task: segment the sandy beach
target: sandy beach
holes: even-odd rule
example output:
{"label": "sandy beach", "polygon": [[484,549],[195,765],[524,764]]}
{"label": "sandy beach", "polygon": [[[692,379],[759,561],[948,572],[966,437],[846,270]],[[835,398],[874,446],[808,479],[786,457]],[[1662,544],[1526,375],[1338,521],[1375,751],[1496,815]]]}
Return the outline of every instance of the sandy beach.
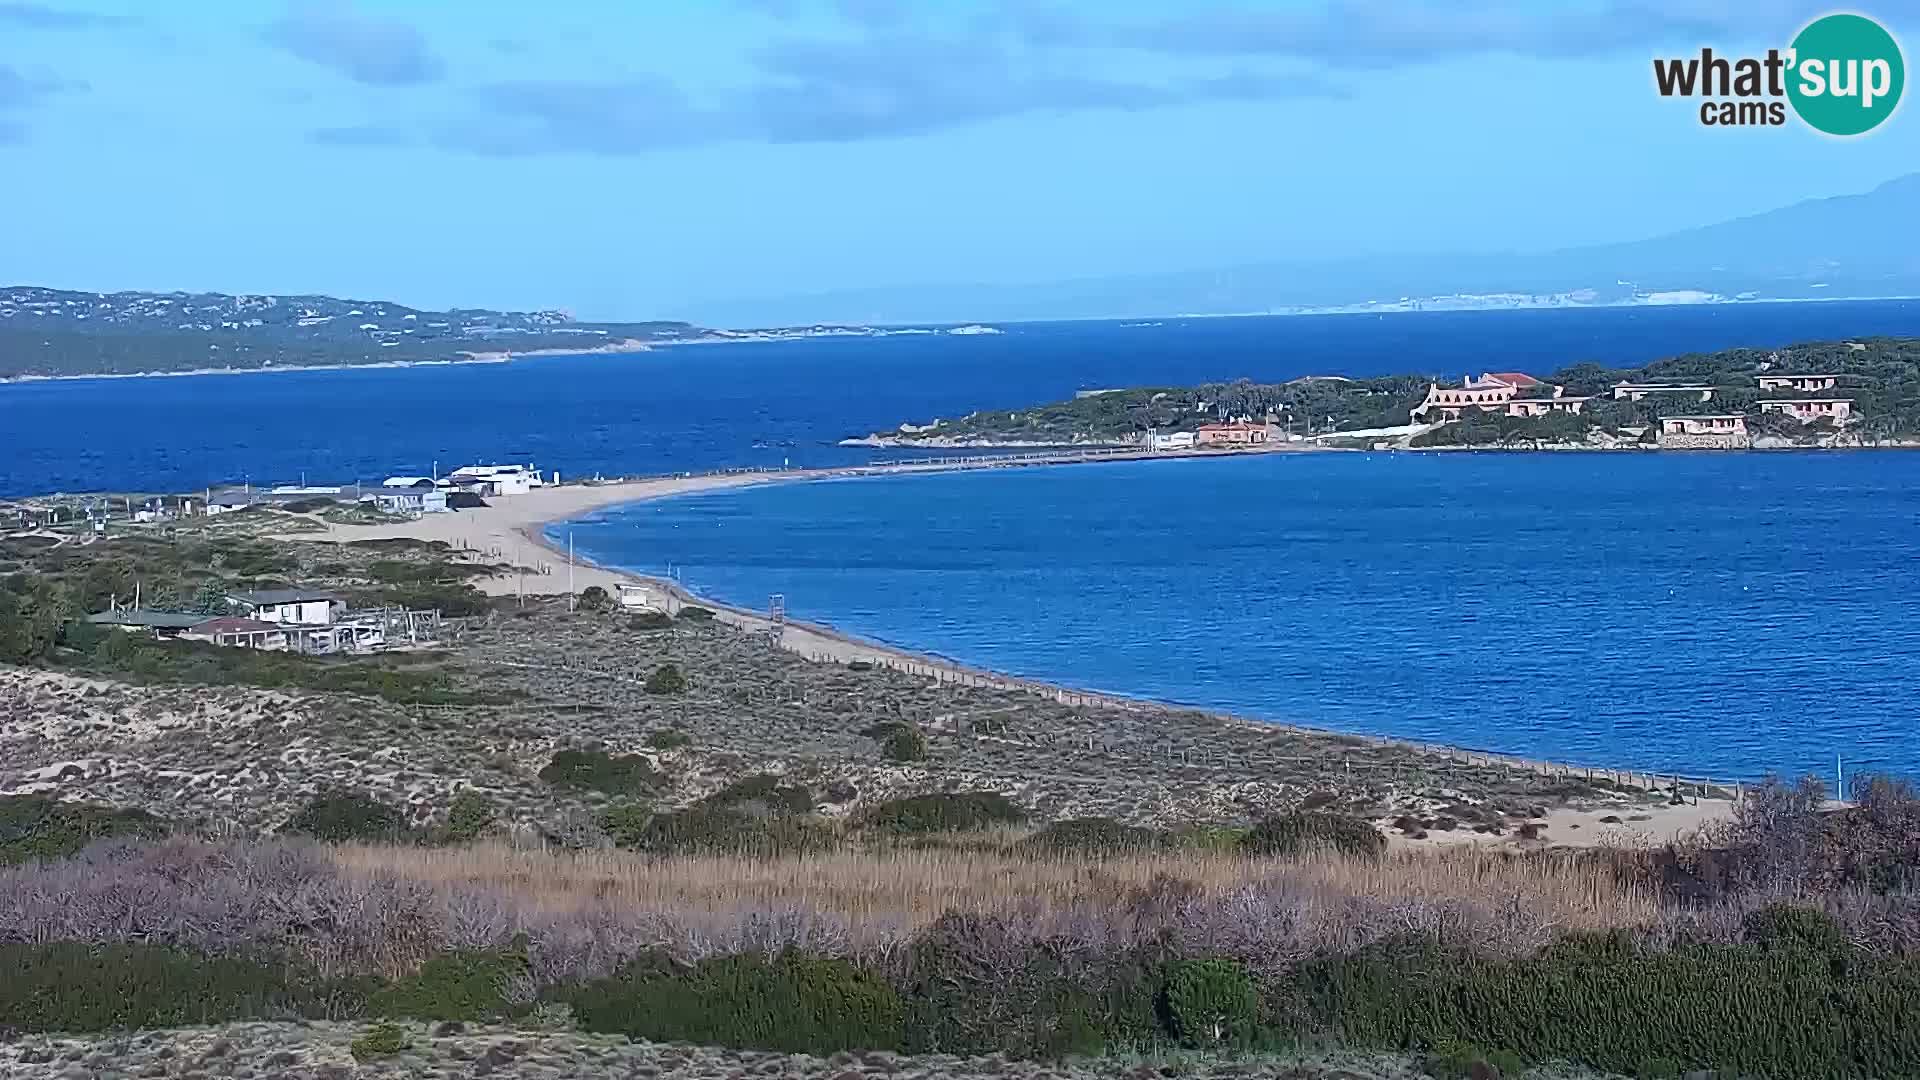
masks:
{"label": "sandy beach", "polygon": [[[330,525],[324,535],[302,534],[297,539],[343,542],[390,538],[447,542],[473,560],[513,565],[525,571],[476,580],[475,586],[491,596],[556,595],[598,586],[613,594],[620,585],[639,586],[653,606],[672,613],[691,603],[713,610],[719,620],[753,633],[773,628],[768,614],[693,595],[672,582],[602,566],[575,555],[571,567],[565,545],[548,541],[546,528],[609,507],[674,496],[762,485],[884,475],[1157,456],[1145,453],[1104,455],[1040,455],[999,462],[946,461],[824,469],[747,472],[663,477],[549,487],[491,500],[488,506],[382,525]],[[1618,824],[1596,825],[1592,812],[1554,810],[1547,821],[1556,844],[1640,846],[1667,842],[1731,814],[1730,801],[1705,798],[1678,805],[1640,806]],[[788,619],[778,641],[783,648],[815,661],[843,664],[858,661],[906,667],[937,679],[1016,684],[1008,677],[843,634],[829,628]],[[1413,843],[1395,836],[1395,846],[1490,841],[1488,837],[1463,831]],[[1510,758],[1515,767],[1552,773],[1567,767]],[[1069,700],[1078,692],[1053,686],[1054,694]]]}

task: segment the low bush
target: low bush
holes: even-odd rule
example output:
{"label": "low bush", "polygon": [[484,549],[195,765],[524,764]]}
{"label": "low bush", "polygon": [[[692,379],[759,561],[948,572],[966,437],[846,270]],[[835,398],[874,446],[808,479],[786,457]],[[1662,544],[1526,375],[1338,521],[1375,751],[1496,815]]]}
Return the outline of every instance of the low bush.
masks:
{"label": "low bush", "polygon": [[346,791],[336,791],[317,794],[280,827],[280,832],[301,835],[332,843],[352,842],[391,843],[412,839],[411,831],[399,810],[362,793]]}
{"label": "low bush", "polygon": [[647,693],[657,695],[670,695],[684,693],[688,687],[688,681],[675,663],[667,663],[656,669],[648,678],[643,687]]}
{"label": "low bush", "polygon": [[1301,812],[1272,817],[1258,823],[1241,841],[1241,850],[1248,855],[1293,857],[1315,851],[1332,851],[1350,857],[1376,859],[1385,854],[1386,839],[1372,823],[1341,815],[1315,812]]}
{"label": "low bush", "polygon": [[1184,1047],[1209,1048],[1245,1043],[1254,1038],[1260,1002],[1253,979],[1241,964],[1227,959],[1180,960],[1169,967],[1163,1001],[1167,1028]]}
{"label": "low bush", "polygon": [[785,814],[764,816],[733,806],[702,803],[676,811],[656,813],[632,803],[611,807],[601,816],[601,826],[617,845],[664,856],[721,854],[771,857],[809,853],[830,846],[835,837],[828,825],[806,816]]}
{"label": "low bush", "polygon": [[0,866],[35,860],[51,860],[73,855],[95,841],[111,837],[156,837],[166,832],[164,823],[143,810],[116,808],[97,804],[65,802],[39,796],[0,796]]}
{"label": "low bush", "polygon": [[899,834],[915,834],[975,830],[1001,825],[1017,825],[1026,822],[1027,812],[1000,794],[991,792],[926,793],[875,804],[860,816],[860,822],[865,828]]}
{"label": "low bush", "polygon": [[356,1062],[365,1063],[379,1058],[393,1056],[410,1049],[411,1045],[404,1033],[397,1025],[390,1023],[379,1023],[370,1027],[350,1043],[349,1052]]}
{"label": "low bush", "polygon": [[586,588],[579,595],[576,606],[578,610],[593,614],[603,614],[611,612],[616,606],[613,598],[602,586],[594,585]]}
{"label": "low bush", "polygon": [[733,782],[702,801],[710,806],[735,808],[747,813],[770,814],[804,814],[813,811],[815,801],[811,789],[804,785],[789,785],[782,782],[784,778],[774,774],[761,773]]}
{"label": "low bush", "polygon": [[879,974],[845,961],[787,950],[774,956],[743,954],[709,958],[690,968],[676,968],[660,957],[643,957],[612,978],[590,983],[569,996],[577,1024],[586,1031],[620,1034],[656,1042],[677,1042],[824,1055],[846,1050],[893,1050],[902,1046],[904,1008],[898,992]]}
{"label": "low bush", "polygon": [[0,1029],[52,1032],[81,1032],[182,1027],[277,1015],[316,1015],[318,994],[302,987],[303,979],[290,979],[282,966],[238,957],[211,957],[162,945],[56,942],[41,945],[0,942]]}
{"label": "low bush", "polygon": [[1798,950],[1843,960],[1852,950],[1844,931],[1832,917],[1811,907],[1782,903],[1753,910],[1742,920],[1742,940],[1765,950]]}
{"label": "low bush", "polygon": [[539,779],[555,787],[625,796],[651,794],[665,785],[666,781],[651,760],[641,755],[614,755],[598,750],[565,749],[558,752],[538,774]]}
{"label": "low bush", "polygon": [[441,839],[448,843],[467,843],[476,839],[497,821],[498,810],[491,800],[471,789],[462,789],[454,798],[449,808],[447,820]]}
{"label": "low bush", "polygon": [[646,611],[635,614],[628,619],[627,624],[628,629],[636,631],[651,631],[671,628],[674,624],[673,618],[663,613],[656,611]]}
{"label": "low bush", "polygon": [[1087,818],[1053,822],[1021,840],[1015,850],[1034,853],[1077,854],[1107,856],[1148,852],[1167,845],[1166,839],[1154,830],[1128,825],[1105,818]]}
{"label": "low bush", "polygon": [[879,743],[882,757],[887,760],[899,762],[915,762],[925,760],[929,745],[924,734],[916,725],[897,721],[885,721],[868,727],[861,731],[863,735]]}
{"label": "low bush", "polygon": [[504,1019],[524,1011],[532,1002],[530,970],[524,937],[512,949],[493,951],[453,951],[432,956],[414,973],[380,988],[369,997],[369,1009],[376,1015],[427,1020],[479,1021]]}
{"label": "low bush", "polygon": [[690,622],[712,622],[715,618],[715,613],[710,609],[698,606],[687,606],[680,609],[676,618]]}
{"label": "low bush", "polygon": [[644,741],[649,747],[660,750],[669,750],[689,746],[693,738],[684,732],[676,729],[656,729],[645,736]]}

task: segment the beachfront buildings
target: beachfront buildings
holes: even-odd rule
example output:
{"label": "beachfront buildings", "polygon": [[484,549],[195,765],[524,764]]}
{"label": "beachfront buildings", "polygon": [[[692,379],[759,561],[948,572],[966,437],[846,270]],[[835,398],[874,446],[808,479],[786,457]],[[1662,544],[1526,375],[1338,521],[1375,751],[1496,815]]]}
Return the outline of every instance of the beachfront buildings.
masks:
{"label": "beachfront buildings", "polygon": [[1761,375],[1755,379],[1761,392],[1782,389],[1806,393],[1815,393],[1831,389],[1838,384],[1838,375]]}
{"label": "beachfront buildings", "polygon": [[1762,400],[1756,404],[1762,413],[1774,413],[1790,415],[1805,424],[1820,420],[1829,420],[1836,424],[1847,424],[1852,418],[1852,400],[1844,398],[1810,398],[1806,399],[1790,399]]}
{"label": "beachfront buildings", "polygon": [[1669,415],[1661,418],[1656,444],[1664,449],[1744,449],[1751,444],[1744,414]]}
{"label": "beachfront buildings", "polygon": [[434,479],[426,477],[390,477],[383,481],[381,487],[364,495],[363,500],[373,503],[377,508],[387,513],[410,514],[448,511],[447,491],[440,488]]}
{"label": "beachfront buildings", "polygon": [[545,478],[530,464],[484,465],[467,466],[457,469],[443,482],[444,486],[471,489],[484,496],[493,497],[523,494],[534,488],[546,486]]}
{"label": "beachfront buildings", "polygon": [[1193,448],[1196,444],[1196,432],[1186,432],[1162,433],[1155,431],[1148,431],[1151,448],[1158,450],[1176,450]]}
{"label": "beachfront buildings", "polygon": [[1244,420],[1238,420],[1230,422],[1202,425],[1195,434],[1195,445],[1211,447],[1243,447],[1264,445],[1271,441],[1273,432],[1272,425]]}
{"label": "beachfront buildings", "polygon": [[236,592],[228,595],[226,599],[231,607],[253,619],[278,624],[331,625],[345,615],[347,606],[343,598],[331,592],[299,589],[276,589]]}
{"label": "beachfront buildings", "polygon": [[1621,382],[1612,386],[1612,397],[1616,400],[1638,401],[1653,395],[1690,397],[1702,402],[1711,401],[1716,388],[1712,385]]}
{"label": "beachfront buildings", "polygon": [[1520,398],[1508,402],[1505,411],[1506,415],[1518,417],[1537,417],[1559,412],[1578,414],[1582,412],[1587,404],[1593,399],[1589,396],[1556,396],[1549,398]]}

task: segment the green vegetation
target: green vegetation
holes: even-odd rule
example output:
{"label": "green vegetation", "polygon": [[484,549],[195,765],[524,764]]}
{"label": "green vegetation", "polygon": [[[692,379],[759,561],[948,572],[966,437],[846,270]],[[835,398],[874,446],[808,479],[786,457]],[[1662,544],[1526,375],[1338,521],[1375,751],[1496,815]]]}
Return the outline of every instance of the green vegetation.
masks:
{"label": "green vegetation", "polygon": [[616,603],[612,596],[601,586],[594,585],[582,590],[577,599],[577,609],[592,614],[605,614],[615,610]]}
{"label": "green vegetation", "polygon": [[393,1056],[403,1052],[411,1046],[404,1033],[397,1025],[389,1022],[381,1022],[373,1025],[350,1043],[349,1052],[356,1062],[364,1063],[379,1058]]}
{"label": "green vegetation", "polygon": [[[481,1021],[502,1019],[523,1011],[522,1005],[531,1003],[531,978],[523,938],[511,949],[496,951],[453,951],[432,956],[414,973],[376,989],[369,997],[369,1008],[374,1015],[429,1020]],[[527,988],[526,1001],[514,1001],[516,988]]]}
{"label": "green vegetation", "polygon": [[668,960],[655,956],[642,957],[611,978],[587,985],[569,999],[581,1028],[589,1031],[618,1033],[654,1041],[679,1041],[821,1055],[849,1049],[896,1049],[902,1044],[904,1008],[897,992],[881,976],[848,962],[788,950],[771,958],[761,955],[734,955],[707,959],[687,970],[677,970]]}
{"label": "green vegetation", "polygon": [[638,631],[649,631],[667,629],[674,627],[674,620],[662,612],[652,611],[646,611],[635,614],[628,619],[627,624],[628,629]]}
{"label": "green vegetation", "polygon": [[860,816],[860,823],[868,829],[897,834],[919,834],[975,830],[1002,825],[1019,825],[1027,820],[1027,813],[1000,794],[989,792],[930,793],[874,804]]}
{"label": "green vegetation", "polygon": [[455,796],[449,808],[448,819],[440,840],[447,843],[468,843],[476,839],[494,824],[498,817],[498,809],[491,800],[471,789],[464,789]]}
{"label": "green vegetation", "polygon": [[63,802],[39,796],[0,796],[0,866],[36,860],[51,860],[72,855],[97,840],[113,837],[154,837],[164,834],[164,823],[144,811],[73,802]]}
{"label": "green vegetation", "polygon": [[60,942],[33,945],[0,941],[0,1028],[35,1031],[89,1032],[177,1027],[267,1016],[316,1016],[322,996],[318,988],[289,976],[282,967],[240,957],[212,957],[156,944]]}
{"label": "green vegetation", "polygon": [[1260,822],[1240,840],[1240,849],[1249,855],[1292,857],[1318,850],[1328,851],[1352,857],[1377,859],[1385,853],[1386,839],[1372,823],[1341,815],[1313,812],[1299,812],[1266,819]]}
{"label": "green vegetation", "polygon": [[692,744],[691,736],[680,730],[668,728],[648,732],[644,739],[645,744],[656,750],[670,750],[685,747]]}
{"label": "green vegetation", "polygon": [[559,751],[539,773],[539,779],[556,787],[620,796],[650,795],[664,785],[667,780],[647,757],[640,755],[615,755],[599,750],[568,749]]}
{"label": "green vegetation", "polygon": [[669,662],[656,669],[648,678],[644,686],[647,693],[657,695],[671,695],[683,693],[688,689],[688,681],[676,664]]}
{"label": "green vegetation", "polygon": [[1254,981],[1243,966],[1230,960],[1180,960],[1169,967],[1164,994],[1167,1023],[1171,1034],[1185,1047],[1210,1048],[1243,1043],[1255,1036],[1257,1024],[1258,996]]}
{"label": "green vegetation", "polygon": [[[1831,423],[1802,424],[1790,417],[1758,410],[1763,398],[1851,397],[1858,422],[1852,427],[1868,440],[1920,435],[1920,338],[1870,338],[1852,342],[1807,343],[1777,350],[1737,349],[1667,358],[1639,368],[1611,368],[1591,362],[1575,363],[1551,374],[1534,372],[1569,396],[1595,396],[1584,413],[1525,418],[1468,411],[1461,420],[1415,439],[1418,446],[1517,446],[1584,441],[1594,429],[1631,438],[1656,425],[1662,416],[1708,411],[1745,413],[1751,429],[1801,439],[1833,431]],[[1464,372],[1441,376],[1411,375],[1363,379],[1316,377],[1269,385],[1243,380],[1188,387],[1131,388],[1009,411],[990,411],[942,421],[919,437],[1019,441],[1137,443],[1151,430],[1166,433],[1189,431],[1228,416],[1270,417],[1296,433],[1357,430],[1404,425],[1433,382],[1457,384]],[[1611,399],[1613,385],[1624,382],[1714,386],[1713,402],[1701,403],[1697,394],[1650,395],[1638,401]],[[1841,377],[1838,386],[1825,391],[1760,390],[1757,378],[1764,374],[1832,374]],[[1489,369],[1512,366],[1490,359]]]}
{"label": "green vegetation", "polygon": [[1171,840],[1154,830],[1125,824],[1104,818],[1089,818],[1052,822],[1018,842],[1018,849],[1029,852],[1105,856],[1143,853],[1170,846]]}
{"label": "green vegetation", "polygon": [[902,762],[915,762],[925,760],[928,752],[928,743],[925,735],[917,725],[898,721],[884,721],[870,726],[862,731],[863,735],[879,742],[882,757],[889,761]]}
{"label": "green vegetation", "polygon": [[319,794],[311,799],[281,827],[281,832],[302,835],[331,843],[354,842],[385,843],[405,841],[412,836],[403,814],[397,809],[359,792],[338,791]]}

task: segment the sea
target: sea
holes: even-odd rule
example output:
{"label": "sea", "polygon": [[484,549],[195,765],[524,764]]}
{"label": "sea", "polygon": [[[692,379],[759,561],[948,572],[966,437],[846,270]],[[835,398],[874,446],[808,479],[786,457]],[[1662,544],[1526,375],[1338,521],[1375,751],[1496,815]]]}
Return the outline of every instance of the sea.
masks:
{"label": "sea", "polygon": [[[593,559],[654,573],[672,569],[691,587],[748,607],[781,593],[792,617],[1018,675],[1329,729],[1405,737],[1571,762],[1721,778],[1884,771],[1920,776],[1920,577],[1920,452],[1688,455],[1354,453],[1091,465],[776,485],[612,509],[561,528]],[[1545,372],[1585,359],[1621,367],[1690,351],[1920,332],[1920,301],[1007,324],[999,334],[924,333],[666,348],[638,355],[533,358],[510,363],[0,384],[0,494],[191,491],[223,483],[354,483],[481,462],[529,461],[565,478],[860,463],[902,455],[836,442],[908,422],[1059,399],[1082,389],[1321,374]]]}

